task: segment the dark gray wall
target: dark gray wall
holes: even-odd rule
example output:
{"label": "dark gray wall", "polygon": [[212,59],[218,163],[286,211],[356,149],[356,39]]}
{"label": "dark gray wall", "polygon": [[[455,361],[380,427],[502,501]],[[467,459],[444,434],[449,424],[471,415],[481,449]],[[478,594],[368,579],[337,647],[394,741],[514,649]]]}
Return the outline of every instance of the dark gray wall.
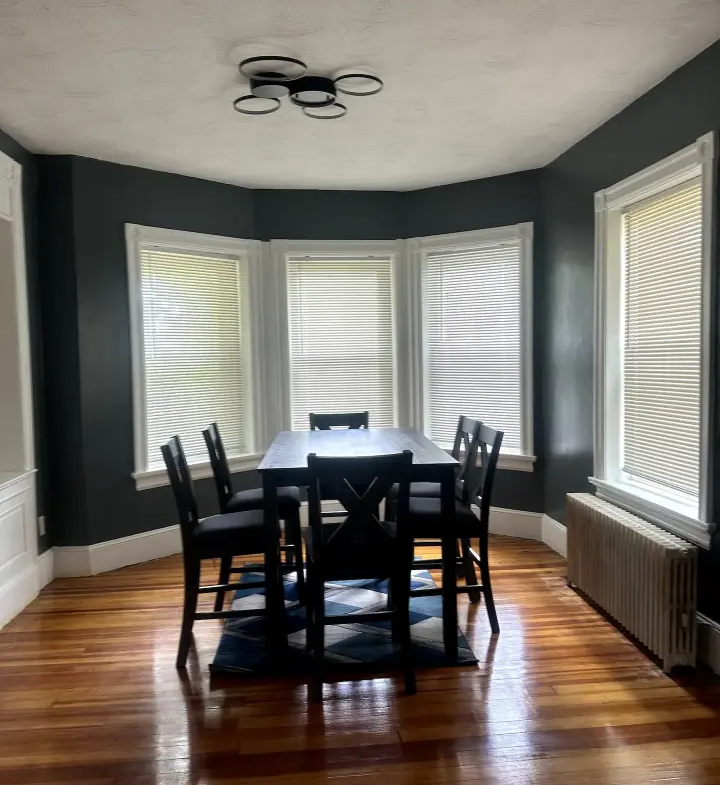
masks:
{"label": "dark gray wall", "polygon": [[[169,487],[136,492],[132,478],[133,448],[130,339],[124,226],[126,222],[220,235],[243,237],[253,236],[254,224],[252,193],[245,189],[185,177],[80,158],[55,157],[43,160],[47,190],[42,191],[43,217],[48,221],[40,227],[49,241],[43,246],[48,288],[67,287],[54,293],[55,308],[47,302],[48,333],[62,343],[61,356],[71,359],[67,367],[47,353],[47,372],[54,399],[66,392],[71,403],[57,405],[73,410],[58,422],[54,438],[57,454],[66,464],[64,471],[80,498],[68,493],[54,523],[54,543],[65,545],[94,543],[172,524],[175,516]],[[214,488],[209,480],[196,483],[199,500],[204,512],[215,510]],[[257,482],[253,472],[238,479],[238,487]],[[49,238],[61,223],[72,229]]]}
{"label": "dark gray wall", "polygon": [[[87,159],[42,156],[41,230],[46,241],[42,245],[48,342],[45,364],[52,396],[52,456],[59,469],[54,473],[52,522],[55,544],[69,545],[93,543],[169,525],[175,519],[168,487],[136,492],[133,480],[133,436],[130,341],[124,224],[132,223],[237,237],[312,239],[393,239],[401,236],[440,233],[539,220],[539,176],[534,172],[408,193],[378,192],[258,191]],[[542,476],[540,464],[534,473],[499,472],[495,502],[499,506],[542,511]],[[214,494],[209,480],[196,485],[204,511],[215,509]],[[235,477],[237,488],[256,486],[258,475],[251,471]]]}
{"label": "dark gray wall", "polygon": [[[593,284],[594,255],[594,192],[609,186],[679,150],[702,135],[720,127],[720,41],[710,47],[553,162],[543,173],[543,193],[545,245],[543,269],[545,297],[544,342],[545,346],[543,409],[540,417],[544,430],[545,472],[545,509],[555,519],[563,520],[565,493],[589,490],[587,478],[592,472]],[[701,553],[700,609],[720,621],[720,541],[717,537],[711,552]],[[713,452],[718,466],[720,417],[715,419]],[[713,521],[717,518],[720,483],[715,481]]]}
{"label": "dark gray wall", "polygon": [[400,197],[405,195],[391,192],[287,190],[255,190],[254,194],[255,214],[254,238],[266,241],[274,239],[351,240],[378,239],[395,239],[399,237],[398,208]]}
{"label": "dark gray wall", "polygon": [[[25,244],[27,272],[29,318],[33,385],[34,431],[37,474],[36,479],[37,509],[39,515],[45,515],[47,511],[47,459],[45,447],[46,441],[44,437],[45,428],[44,389],[42,353],[42,328],[39,292],[37,209],[38,174],[36,157],[0,128],[0,151],[11,157],[23,166],[23,201]],[[50,545],[49,537],[41,538],[40,549],[44,550]]]}

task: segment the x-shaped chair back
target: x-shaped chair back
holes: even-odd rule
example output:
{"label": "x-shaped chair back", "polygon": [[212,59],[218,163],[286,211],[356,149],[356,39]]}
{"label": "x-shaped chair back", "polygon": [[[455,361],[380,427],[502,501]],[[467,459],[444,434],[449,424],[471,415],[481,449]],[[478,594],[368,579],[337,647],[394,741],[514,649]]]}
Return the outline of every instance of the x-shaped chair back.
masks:
{"label": "x-shaped chair back", "polygon": [[161,446],[161,451],[165,462],[179,515],[183,543],[193,531],[199,520],[198,509],[194,493],[192,481],[183,448],[179,436],[174,436],[166,444]]}
{"label": "x-shaped chair back", "polygon": [[232,488],[227,458],[217,424],[213,423],[202,432],[208,452],[222,512],[232,496]]}
{"label": "x-shaped chair back", "polygon": [[[397,512],[396,516],[398,540],[404,537],[410,542],[409,530],[407,524],[412,458],[412,452],[406,450],[401,453],[377,456],[344,458],[320,457],[311,453],[307,458],[310,477],[309,490],[309,518],[315,552],[327,556],[331,550],[352,547],[353,541],[367,543],[377,541],[379,546],[390,537],[387,528],[381,524],[379,516],[380,505],[393,485],[398,484]],[[346,513],[345,518],[337,526],[323,527],[321,504],[324,498],[339,501]]]}
{"label": "x-shaped chair back", "polygon": [[463,502],[479,505],[481,513],[481,520],[488,520],[490,501],[495,474],[504,432],[496,430],[482,423],[478,423],[470,458],[464,474],[463,489]]}

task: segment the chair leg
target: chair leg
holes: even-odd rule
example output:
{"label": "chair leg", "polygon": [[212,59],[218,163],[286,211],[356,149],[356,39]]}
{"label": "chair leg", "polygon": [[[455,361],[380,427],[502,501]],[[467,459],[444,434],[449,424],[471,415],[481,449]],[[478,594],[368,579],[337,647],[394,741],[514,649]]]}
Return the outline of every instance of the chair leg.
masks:
{"label": "chair leg", "polygon": [[488,559],[488,537],[486,532],[485,535],[479,538],[480,556],[480,565],[481,576],[487,611],[492,631],[496,635],[500,630],[492,591]]}
{"label": "chair leg", "polygon": [[285,524],[286,528],[286,536],[295,548],[292,553],[293,563],[296,569],[298,597],[300,603],[304,605],[307,599],[306,594],[303,550],[303,546],[299,508],[291,518],[287,519]]}
{"label": "chair leg", "polygon": [[184,596],[183,617],[176,664],[177,669],[185,669],[188,654],[193,638],[193,625],[196,612],[199,593],[200,579],[200,561],[196,559],[187,559],[184,565]]}
{"label": "chair leg", "polygon": [[[230,581],[232,562],[232,557],[222,557],[218,581],[218,584],[226,584]],[[225,596],[226,592],[221,591],[216,594],[214,606],[214,611],[217,612],[222,611],[224,604]]]}
{"label": "chair leg", "polygon": [[410,617],[410,583],[408,574],[402,573],[395,580],[395,613],[392,624],[393,640],[399,642],[401,649],[401,655],[405,679],[405,689],[407,695],[414,695],[417,690],[411,638]]}
{"label": "chair leg", "polygon": [[321,701],[322,697],[324,677],[324,635],[325,623],[324,600],[324,582],[321,575],[314,569],[311,603],[313,607],[313,637],[312,644],[314,652],[313,658],[314,662],[313,675],[310,692],[310,700],[315,701]]}
{"label": "chair leg", "polygon": [[307,567],[307,578],[305,586],[306,596],[305,608],[306,620],[306,653],[309,657],[312,651],[314,636],[314,621],[313,604],[314,598],[312,561],[308,558]]}
{"label": "chair leg", "polygon": [[[474,566],[474,562],[470,552],[471,546],[469,538],[463,538],[461,541],[463,569],[466,585],[477,585],[477,577]],[[470,602],[474,604],[478,603],[480,599],[480,590],[475,590],[468,593]]]}
{"label": "chair leg", "polygon": [[[398,610],[398,603],[402,590],[399,576],[394,576],[388,579],[388,594],[387,609],[397,614]],[[394,644],[402,644],[402,638],[399,626],[396,622],[396,615],[391,622],[391,639]]]}

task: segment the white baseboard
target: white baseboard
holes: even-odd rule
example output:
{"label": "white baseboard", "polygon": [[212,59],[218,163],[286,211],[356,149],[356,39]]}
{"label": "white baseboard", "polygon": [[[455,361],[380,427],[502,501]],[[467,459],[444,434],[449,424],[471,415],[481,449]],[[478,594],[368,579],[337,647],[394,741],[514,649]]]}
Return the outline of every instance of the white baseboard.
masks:
{"label": "white baseboard", "polygon": [[493,507],[490,512],[489,529],[490,533],[531,540],[540,540],[542,533],[542,513]]}
{"label": "white baseboard", "polygon": [[62,546],[54,548],[54,577],[78,577],[94,575],[180,553],[182,549],[179,525],[176,525],[87,546]]}
{"label": "white baseboard", "polygon": [[54,567],[54,549],[50,548],[38,556],[37,560],[38,578],[38,590],[40,591],[52,581],[55,576]]}
{"label": "white baseboard", "polygon": [[38,570],[36,565],[32,564],[14,579],[3,586],[0,590],[0,628],[7,624],[29,604],[38,595]]}
{"label": "white baseboard", "polygon": [[698,630],[698,656],[701,661],[712,669],[716,674],[720,675],[720,624],[698,612],[697,616]]}
{"label": "white baseboard", "polygon": [[565,526],[554,519],[547,515],[542,515],[542,529],[541,538],[543,542],[563,557],[567,557],[567,530]]}

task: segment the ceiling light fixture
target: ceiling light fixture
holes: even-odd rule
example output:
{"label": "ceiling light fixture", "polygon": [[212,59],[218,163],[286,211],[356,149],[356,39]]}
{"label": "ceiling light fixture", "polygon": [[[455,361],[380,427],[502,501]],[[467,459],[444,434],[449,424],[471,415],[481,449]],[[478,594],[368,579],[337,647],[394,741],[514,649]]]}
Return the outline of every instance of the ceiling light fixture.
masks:
{"label": "ceiling light fixture", "polygon": [[250,80],[250,94],[242,96],[233,102],[234,108],[241,113],[251,115],[271,114],[281,107],[280,99],[289,96],[291,103],[301,108],[304,115],[316,119],[339,119],[347,114],[347,106],[337,101],[337,93],[353,96],[367,96],[379,93],[384,87],[383,80],[363,69],[346,68],[336,72],[333,78],[315,74],[308,74],[306,64],[294,57],[277,55],[249,57],[241,61],[238,67],[241,74]]}

